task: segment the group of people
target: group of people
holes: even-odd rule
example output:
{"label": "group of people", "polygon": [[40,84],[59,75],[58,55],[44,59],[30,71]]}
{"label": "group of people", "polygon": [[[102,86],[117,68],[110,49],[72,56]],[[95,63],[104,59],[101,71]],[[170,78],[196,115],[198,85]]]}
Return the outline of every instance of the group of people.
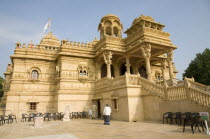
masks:
{"label": "group of people", "polygon": [[[104,125],[110,125],[110,121],[111,109],[107,103],[106,106],[105,106],[103,111]],[[89,109],[88,112],[90,118],[95,119],[96,117],[96,112],[97,108],[94,104],[92,107],[92,109]]]}

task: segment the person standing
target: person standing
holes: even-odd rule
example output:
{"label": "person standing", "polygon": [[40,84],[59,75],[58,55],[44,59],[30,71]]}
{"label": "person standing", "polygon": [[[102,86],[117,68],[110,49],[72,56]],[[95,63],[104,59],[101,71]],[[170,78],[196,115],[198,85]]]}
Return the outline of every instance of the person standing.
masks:
{"label": "person standing", "polygon": [[105,105],[103,113],[104,119],[104,124],[106,125],[110,125],[110,121],[111,109],[108,105],[107,103],[106,106]]}

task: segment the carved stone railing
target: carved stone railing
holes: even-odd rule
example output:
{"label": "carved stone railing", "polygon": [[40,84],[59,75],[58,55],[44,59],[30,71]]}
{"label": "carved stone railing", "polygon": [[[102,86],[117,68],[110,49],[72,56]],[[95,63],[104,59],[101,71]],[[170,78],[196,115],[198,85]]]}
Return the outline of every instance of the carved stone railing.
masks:
{"label": "carved stone railing", "polygon": [[[208,86],[195,82],[191,80],[188,80],[188,82],[189,82],[191,87],[194,88],[201,90],[201,91],[210,91]],[[209,93],[210,93],[210,92],[209,92]]]}
{"label": "carved stone railing", "polygon": [[184,85],[180,85],[176,86],[172,86],[167,88],[167,92],[168,100],[177,100],[186,99],[187,97],[186,90]]}
{"label": "carved stone railing", "polygon": [[105,77],[106,78],[103,78],[99,80],[97,80],[95,85],[97,89],[98,90],[106,88],[108,84],[107,84],[110,79]]}
{"label": "carved stone railing", "polygon": [[41,44],[36,45],[30,44],[26,45],[26,44],[21,45],[19,42],[17,45],[16,43],[16,50],[26,50],[24,51],[29,50],[43,50],[47,51],[58,52],[59,51],[59,47],[52,46],[40,45]]}
{"label": "carved stone railing", "polygon": [[96,90],[100,90],[104,89],[109,90],[121,87],[124,87],[126,84],[126,78],[125,76],[121,76],[116,78],[111,78],[111,79],[106,77],[96,81]]}
{"label": "carved stone railing", "polygon": [[167,98],[166,97],[164,87],[156,84],[144,78],[140,77],[139,76],[139,80],[140,84],[144,90],[145,90],[151,93],[152,94],[156,95],[162,98],[163,99]]}
{"label": "carved stone railing", "polygon": [[85,43],[81,42],[71,41],[63,40],[62,43],[61,47],[62,46],[63,47],[67,47],[82,48],[87,48],[92,49],[94,46],[94,44],[90,42],[91,43]]}
{"label": "carved stone railing", "polygon": [[195,102],[203,106],[205,106],[210,107],[210,94],[206,92],[200,90],[200,89],[192,87],[189,87],[189,98],[190,100]]}
{"label": "carved stone railing", "polygon": [[115,78],[112,79],[108,78],[103,78],[97,81],[96,80],[96,84],[97,90],[101,90],[103,89],[110,90],[122,87],[132,87],[136,86],[143,87],[141,88],[151,94],[155,95],[165,100],[170,101],[187,100],[187,99],[192,101],[200,105],[210,107],[210,94],[207,89],[206,91],[206,86],[187,79],[181,82],[176,85],[170,86],[169,87],[165,81],[164,85],[159,85],[153,82],[139,76],[140,75],[125,74],[125,75]]}
{"label": "carved stone railing", "polygon": [[126,81],[127,85],[139,85],[145,90],[152,94],[156,95],[164,99],[165,99],[165,96],[164,87],[150,81],[146,79],[141,77],[138,75],[131,75],[133,74],[129,75],[127,73],[126,77]]}

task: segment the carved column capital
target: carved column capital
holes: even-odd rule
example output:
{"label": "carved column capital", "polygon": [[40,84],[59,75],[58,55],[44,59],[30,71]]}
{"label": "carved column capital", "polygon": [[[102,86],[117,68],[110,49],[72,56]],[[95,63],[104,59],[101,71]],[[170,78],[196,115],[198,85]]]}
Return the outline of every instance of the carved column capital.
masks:
{"label": "carved column capital", "polygon": [[114,54],[110,51],[107,51],[103,52],[103,54],[104,60],[106,64],[110,64],[111,66],[112,62],[111,60],[112,58],[112,54]]}
{"label": "carved column capital", "polygon": [[151,54],[151,44],[149,43],[143,43],[145,44],[141,45],[142,54],[145,59],[148,58],[150,58]]}

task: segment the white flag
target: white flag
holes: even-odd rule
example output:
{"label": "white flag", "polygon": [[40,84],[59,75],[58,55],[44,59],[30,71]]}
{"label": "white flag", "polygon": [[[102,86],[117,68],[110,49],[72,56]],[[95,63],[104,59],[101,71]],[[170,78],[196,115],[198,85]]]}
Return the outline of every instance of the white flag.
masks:
{"label": "white flag", "polygon": [[50,24],[50,20],[49,19],[45,26],[43,32],[44,34],[45,32],[49,27],[50,29],[51,22]]}

